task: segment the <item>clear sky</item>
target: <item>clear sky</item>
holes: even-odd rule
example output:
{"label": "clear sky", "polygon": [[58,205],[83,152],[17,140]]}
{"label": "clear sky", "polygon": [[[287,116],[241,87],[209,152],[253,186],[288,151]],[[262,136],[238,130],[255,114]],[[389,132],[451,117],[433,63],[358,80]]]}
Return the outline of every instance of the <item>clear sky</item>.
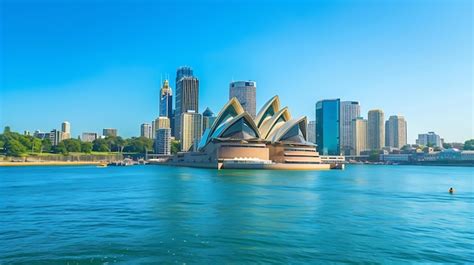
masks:
{"label": "clear sky", "polygon": [[0,26],[0,126],[10,125],[16,131],[39,129],[45,131],[60,127],[62,120],[70,121],[73,137],[85,131],[101,132],[104,127],[117,127],[120,135],[127,137],[139,135],[140,123],[149,122],[158,115],[158,94],[161,76],[168,73],[173,90],[176,67],[190,65],[200,80],[200,112],[208,106],[216,113],[227,100],[230,80],[249,79],[257,81],[257,109],[273,95],[279,94],[283,105],[289,106],[293,116],[307,115],[310,120],[314,119],[315,102],[322,99],[337,98],[360,101],[364,118],[370,109],[382,108],[387,116],[397,114],[404,115],[408,123],[408,140],[413,143],[418,133],[435,131],[448,141],[462,141],[473,137],[473,5],[471,0],[430,1],[426,0],[348,1],[159,1],[43,1],[1,0]]}

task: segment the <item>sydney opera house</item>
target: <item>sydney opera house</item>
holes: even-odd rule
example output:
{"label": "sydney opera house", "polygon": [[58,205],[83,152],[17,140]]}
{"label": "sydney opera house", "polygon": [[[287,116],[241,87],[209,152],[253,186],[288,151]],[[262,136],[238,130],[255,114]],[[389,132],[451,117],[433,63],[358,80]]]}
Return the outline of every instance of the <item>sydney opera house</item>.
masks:
{"label": "sydney opera house", "polygon": [[293,169],[329,169],[330,165],[321,163],[321,159],[314,144],[307,141],[307,120],[305,116],[293,119],[287,107],[280,108],[280,99],[276,95],[265,104],[254,119],[243,108],[236,98],[232,98],[222,109],[216,118],[212,126],[204,132],[197,146],[190,147],[195,151],[179,153],[169,160],[169,164],[176,165],[224,169],[233,168]]}

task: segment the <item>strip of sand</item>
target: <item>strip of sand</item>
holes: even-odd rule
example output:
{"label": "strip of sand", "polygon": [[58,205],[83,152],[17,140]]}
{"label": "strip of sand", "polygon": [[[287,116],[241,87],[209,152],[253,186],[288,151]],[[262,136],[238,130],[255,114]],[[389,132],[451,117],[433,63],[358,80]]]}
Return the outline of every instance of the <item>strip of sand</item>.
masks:
{"label": "strip of sand", "polygon": [[0,167],[15,166],[68,166],[89,165],[97,165],[101,163],[102,162],[94,161],[37,161],[17,162],[5,161],[1,161],[0,163]]}

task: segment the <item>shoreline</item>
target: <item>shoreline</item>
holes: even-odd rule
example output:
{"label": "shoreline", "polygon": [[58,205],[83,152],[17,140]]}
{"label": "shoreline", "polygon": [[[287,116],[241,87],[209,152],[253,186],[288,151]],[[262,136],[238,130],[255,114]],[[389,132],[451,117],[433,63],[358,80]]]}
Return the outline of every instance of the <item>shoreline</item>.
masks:
{"label": "shoreline", "polygon": [[64,166],[93,165],[98,165],[102,163],[103,162],[95,161],[39,161],[21,162],[3,161],[1,162],[0,163],[0,167],[8,167],[29,166]]}

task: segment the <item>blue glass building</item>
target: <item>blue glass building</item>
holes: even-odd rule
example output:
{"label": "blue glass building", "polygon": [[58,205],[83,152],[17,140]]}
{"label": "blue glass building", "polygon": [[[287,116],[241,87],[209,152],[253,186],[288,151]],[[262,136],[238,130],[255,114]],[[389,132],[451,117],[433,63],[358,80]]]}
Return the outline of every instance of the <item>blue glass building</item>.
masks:
{"label": "blue glass building", "polygon": [[340,99],[332,99],[330,100],[324,100],[316,102],[316,143],[318,147],[318,150],[321,155],[340,155]]}

